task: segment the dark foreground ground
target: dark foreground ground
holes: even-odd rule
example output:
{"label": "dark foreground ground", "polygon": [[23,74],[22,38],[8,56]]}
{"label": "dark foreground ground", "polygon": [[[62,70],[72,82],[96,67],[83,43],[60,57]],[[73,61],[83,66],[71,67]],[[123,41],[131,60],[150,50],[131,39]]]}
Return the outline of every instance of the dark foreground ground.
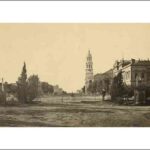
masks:
{"label": "dark foreground ground", "polygon": [[109,101],[102,102],[101,100],[96,102],[97,101],[81,102],[65,102],[61,101],[56,103],[51,102],[48,97],[45,101],[43,97],[42,101],[36,104],[19,106],[14,106],[0,107],[0,126],[5,127],[150,127],[150,106],[120,106],[113,103]]}

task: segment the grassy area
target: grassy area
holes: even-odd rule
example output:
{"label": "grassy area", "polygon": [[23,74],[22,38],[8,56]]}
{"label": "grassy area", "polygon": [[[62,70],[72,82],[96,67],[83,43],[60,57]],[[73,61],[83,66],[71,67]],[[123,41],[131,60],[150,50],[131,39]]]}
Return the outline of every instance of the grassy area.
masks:
{"label": "grassy area", "polygon": [[62,102],[60,97],[60,100],[54,101],[58,97],[52,98],[54,97],[48,97],[46,98],[40,98],[41,102],[35,104],[7,107],[0,107],[0,126],[4,127],[61,127],[150,127],[150,106],[120,106],[109,101],[102,102],[100,98],[95,101],[83,101],[79,102],[75,101]]}

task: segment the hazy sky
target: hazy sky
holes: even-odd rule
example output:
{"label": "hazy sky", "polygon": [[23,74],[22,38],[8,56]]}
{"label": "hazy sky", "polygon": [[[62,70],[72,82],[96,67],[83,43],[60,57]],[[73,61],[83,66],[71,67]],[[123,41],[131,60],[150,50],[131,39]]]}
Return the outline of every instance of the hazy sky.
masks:
{"label": "hazy sky", "polygon": [[28,76],[32,74],[38,74],[41,81],[46,81],[52,84],[57,84],[65,90],[70,91],[75,91],[80,88],[84,85],[85,75],[85,63],[87,54],[89,49],[90,49],[93,56],[94,74],[99,73],[106,71],[112,67],[116,59],[121,59],[123,56],[125,60],[126,59],[136,58],[147,59],[150,57],[150,24],[0,24],[0,78],[3,77],[6,81],[11,82],[15,82],[20,74],[22,69],[23,63],[25,61],[27,65]]}

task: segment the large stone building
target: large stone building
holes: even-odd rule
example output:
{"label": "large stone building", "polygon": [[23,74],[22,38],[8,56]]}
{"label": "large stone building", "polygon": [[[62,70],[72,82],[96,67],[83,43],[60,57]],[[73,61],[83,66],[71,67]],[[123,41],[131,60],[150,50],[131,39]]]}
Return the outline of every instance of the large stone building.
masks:
{"label": "large stone building", "polygon": [[117,74],[121,71],[122,73],[124,85],[125,83],[128,87],[129,86],[135,87],[137,83],[137,81],[138,79],[141,83],[142,84],[146,86],[150,86],[150,61],[148,60],[138,60],[133,59],[129,60],[126,60],[116,61],[113,67],[113,77],[117,76]]}
{"label": "large stone building", "polygon": [[89,90],[87,90],[89,86],[90,82],[92,82],[94,80],[93,71],[93,65],[92,56],[90,52],[90,50],[89,50],[86,61],[86,70],[85,83],[85,92],[87,95],[88,91]]}

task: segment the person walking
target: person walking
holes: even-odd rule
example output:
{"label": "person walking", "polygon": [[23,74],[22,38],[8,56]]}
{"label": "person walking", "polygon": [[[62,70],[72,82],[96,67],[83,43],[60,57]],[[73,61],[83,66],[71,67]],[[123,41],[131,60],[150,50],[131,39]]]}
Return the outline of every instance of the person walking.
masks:
{"label": "person walking", "polygon": [[104,88],[102,91],[102,100],[105,100],[106,90]]}

